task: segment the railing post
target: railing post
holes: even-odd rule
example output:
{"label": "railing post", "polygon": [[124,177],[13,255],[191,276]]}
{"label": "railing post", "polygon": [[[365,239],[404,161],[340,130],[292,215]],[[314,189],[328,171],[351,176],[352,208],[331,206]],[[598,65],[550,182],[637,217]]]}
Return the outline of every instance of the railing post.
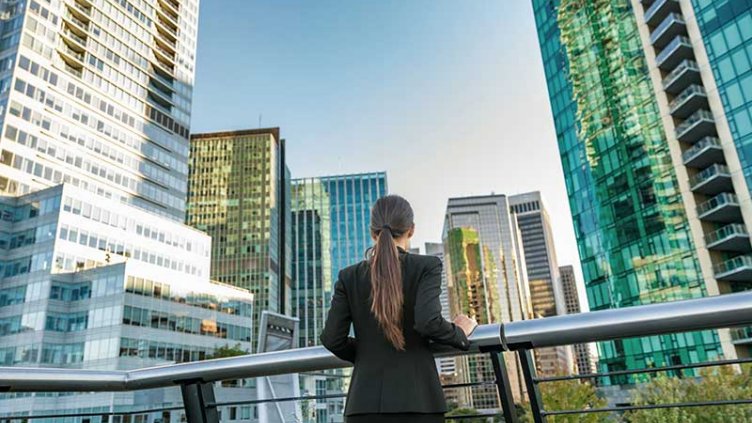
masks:
{"label": "railing post", "polygon": [[509,380],[507,368],[501,351],[496,349],[492,350],[488,350],[493,367],[495,376],[495,380],[501,402],[504,419],[505,423],[517,423],[518,421],[514,400]]}
{"label": "railing post", "polygon": [[197,382],[181,383],[181,390],[187,423],[219,423],[218,412],[215,403],[215,397],[212,383]]}
{"label": "railing post", "polygon": [[527,389],[534,422],[537,423],[546,423],[546,417],[544,413],[543,403],[536,379],[535,361],[534,361],[531,350],[527,349],[521,349],[518,352]]}

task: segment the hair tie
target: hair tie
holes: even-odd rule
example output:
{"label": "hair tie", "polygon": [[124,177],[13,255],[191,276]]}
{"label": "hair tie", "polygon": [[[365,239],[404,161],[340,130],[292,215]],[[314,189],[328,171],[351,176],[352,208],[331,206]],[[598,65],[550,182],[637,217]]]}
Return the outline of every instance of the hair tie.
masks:
{"label": "hair tie", "polygon": [[392,231],[392,229],[390,225],[386,224],[384,225],[382,225],[381,229],[383,230],[385,229],[390,231],[391,233]]}

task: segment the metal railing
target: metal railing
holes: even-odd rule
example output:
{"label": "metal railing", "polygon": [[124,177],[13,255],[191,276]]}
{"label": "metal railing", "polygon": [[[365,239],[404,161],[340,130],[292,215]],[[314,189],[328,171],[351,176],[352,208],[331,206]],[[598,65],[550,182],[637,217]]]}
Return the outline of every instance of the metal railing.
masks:
{"label": "metal railing", "polygon": [[[491,382],[498,390],[505,422],[518,422],[505,363],[499,352],[516,350],[521,362],[534,421],[543,423],[549,415],[619,411],[639,409],[635,406],[581,410],[545,411],[537,384],[558,380],[610,376],[621,372],[542,379],[536,376],[532,350],[538,348],[682,332],[752,325],[752,291],[704,298],[545,318],[479,326],[470,338],[472,348],[466,352],[436,346],[436,357],[466,354],[489,353],[496,379]],[[215,402],[212,382],[227,380],[309,372],[348,367],[350,364],[335,357],[321,346],[123,371],[82,370],[75,369],[0,367],[0,392],[63,392],[125,391],[174,386],[181,386],[184,409],[188,423],[216,423],[218,419],[217,408],[229,404]],[[728,364],[724,361],[651,369],[626,371],[621,373],[659,372],[667,370]],[[13,418],[34,419],[40,416],[0,416],[0,421]],[[303,400],[320,397],[297,397],[271,400]],[[733,400],[724,403],[735,404],[752,402]],[[244,404],[258,403],[265,400],[243,401]]]}

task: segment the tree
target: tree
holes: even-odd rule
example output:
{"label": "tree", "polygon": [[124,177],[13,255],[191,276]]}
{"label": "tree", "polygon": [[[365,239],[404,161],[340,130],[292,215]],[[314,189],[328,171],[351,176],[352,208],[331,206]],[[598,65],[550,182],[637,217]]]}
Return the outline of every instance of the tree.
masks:
{"label": "tree", "polygon": [[447,421],[454,421],[466,423],[487,423],[488,418],[482,417],[471,418],[454,420],[449,417],[453,416],[470,415],[476,415],[480,413],[476,410],[471,408],[455,408],[446,413]]}
{"label": "tree", "polygon": [[[635,390],[632,401],[634,405],[665,404],[724,400],[747,399],[752,398],[752,366],[744,366],[741,373],[736,372],[732,366],[703,369],[698,378],[678,378],[661,375]],[[627,413],[624,418],[631,423],[698,423],[713,422],[740,423],[752,421],[752,405],[733,405],[641,410]]]}
{"label": "tree", "polygon": [[[544,409],[548,411],[565,410],[579,410],[605,407],[607,405],[605,399],[598,397],[595,388],[590,384],[574,380],[548,382],[539,384],[540,391]],[[563,415],[546,417],[549,423],[596,423],[613,421],[608,413],[589,413],[583,414]],[[534,422],[531,413],[526,413],[521,420],[525,422]]]}

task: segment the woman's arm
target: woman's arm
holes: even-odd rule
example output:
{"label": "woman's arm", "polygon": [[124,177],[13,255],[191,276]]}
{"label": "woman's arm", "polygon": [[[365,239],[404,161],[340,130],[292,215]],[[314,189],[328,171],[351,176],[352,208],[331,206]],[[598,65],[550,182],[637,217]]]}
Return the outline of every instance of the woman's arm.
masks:
{"label": "woman's arm", "polygon": [[431,264],[419,282],[415,307],[415,330],[425,337],[437,343],[448,345],[463,350],[468,350],[470,345],[466,335],[459,327],[443,318],[441,311],[440,295],[441,291],[441,275],[442,265],[438,257],[435,262]]}
{"label": "woman's arm", "polygon": [[352,320],[351,313],[346,291],[342,279],[342,272],[340,272],[338,279],[334,286],[334,292],[330,308],[324,328],[320,336],[320,340],[325,347],[335,355],[341,359],[354,363],[356,352],[356,340],[348,336]]}

